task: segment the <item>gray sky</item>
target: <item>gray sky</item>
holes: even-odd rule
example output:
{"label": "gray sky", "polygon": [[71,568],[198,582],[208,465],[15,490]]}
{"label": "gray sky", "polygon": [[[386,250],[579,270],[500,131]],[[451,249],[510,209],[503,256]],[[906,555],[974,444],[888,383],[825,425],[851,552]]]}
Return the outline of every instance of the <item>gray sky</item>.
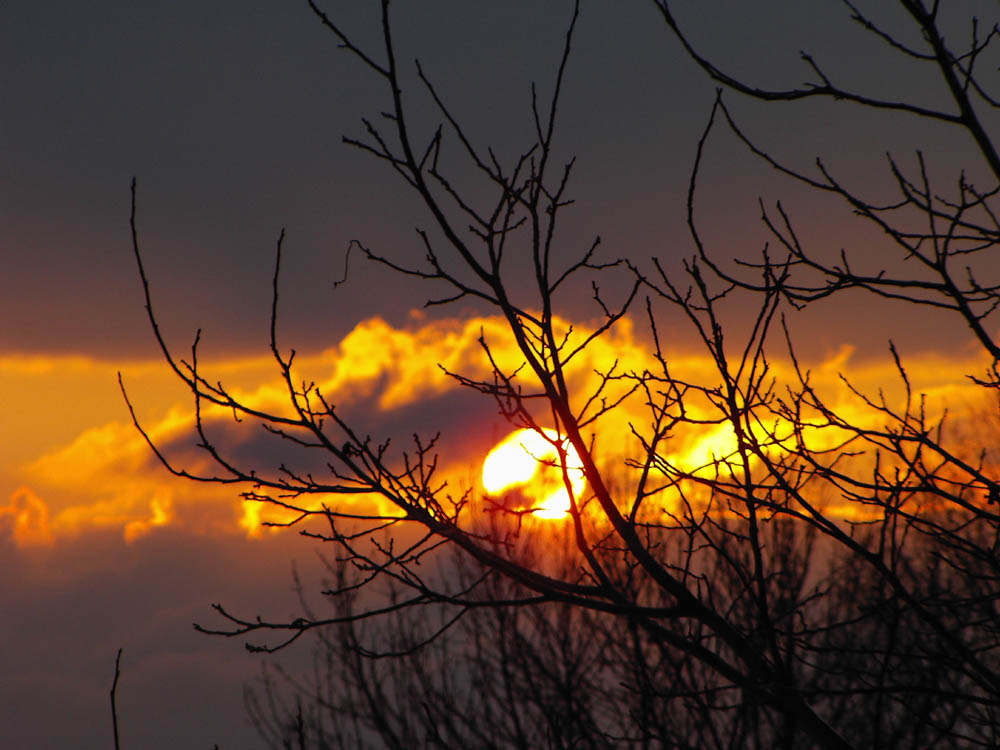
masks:
{"label": "gray sky", "polygon": [[[145,355],[151,352],[127,245],[128,180],[139,179],[142,240],[166,324],[186,342],[198,324],[207,328],[209,346],[254,350],[261,342],[273,245],[281,227],[288,228],[288,285],[305,304],[288,310],[288,321],[302,345],[324,345],[342,335],[360,317],[377,312],[396,317],[422,302],[424,293],[369,267],[355,267],[351,284],[331,295],[347,243],[355,237],[398,257],[417,252],[412,226],[425,221],[413,199],[383,166],[341,144],[341,134],[362,135],[361,116],[376,116],[387,100],[377,81],[337,46],[301,2],[261,1],[138,5],[115,1],[38,3],[8,3],[0,36],[2,139],[0,189],[5,267],[3,350]],[[579,157],[574,194],[580,201],[564,244],[602,234],[608,254],[678,257],[691,253],[681,204],[697,138],[713,98],[713,85],[684,57],[648,2],[585,3],[560,120],[563,152]],[[396,3],[400,59],[413,82],[411,59],[418,57],[477,140],[510,155],[529,141],[529,83],[548,92],[568,16],[568,4],[453,2]],[[803,4],[759,3],[736,10],[730,4],[680,2],[678,9],[697,39],[729,69],[766,83],[795,84],[809,75],[797,52],[806,46],[843,81],[880,93],[936,97],[894,69],[880,48],[856,33],[843,42],[846,13],[837,2]],[[905,150],[891,117],[867,117],[852,107],[786,106],[767,108],[729,97],[748,131],[801,167],[820,154],[858,170],[891,147]],[[769,177],[747,159],[735,162],[723,138],[713,153],[725,175],[711,186],[729,224],[755,220],[756,198]],[[364,43],[373,43],[374,9],[360,2],[330,6]],[[418,130],[432,127],[424,93],[414,84],[406,91]],[[721,239],[746,236],[746,226]]]}

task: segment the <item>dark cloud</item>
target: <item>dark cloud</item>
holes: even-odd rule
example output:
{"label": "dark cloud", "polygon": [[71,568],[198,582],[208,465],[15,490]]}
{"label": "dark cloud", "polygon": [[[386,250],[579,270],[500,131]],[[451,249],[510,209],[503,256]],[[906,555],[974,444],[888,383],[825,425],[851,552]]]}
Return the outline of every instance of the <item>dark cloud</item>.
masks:
{"label": "dark cloud", "polygon": [[[370,437],[373,445],[391,441],[389,456],[393,465],[403,467],[403,452],[415,453],[414,434],[425,444],[439,434],[436,452],[442,457],[442,465],[468,464],[464,475],[471,486],[489,449],[514,428],[499,415],[493,400],[456,385],[450,391],[425,397],[395,408],[383,408],[377,403],[381,389],[356,399],[347,398],[336,411],[362,438]],[[225,459],[239,467],[275,474],[281,465],[297,472],[312,472],[318,481],[335,481],[326,466],[331,457],[321,450],[308,450],[263,429],[259,423],[247,417],[237,423],[226,416],[205,420],[205,430]],[[181,433],[158,446],[174,465],[202,475],[225,476],[224,472],[197,443],[197,436],[192,433]],[[162,469],[159,460],[151,451],[145,459],[143,471],[156,473]],[[331,427],[327,434],[337,446],[344,444],[347,435]]]}
{"label": "dark cloud", "polygon": [[[6,148],[0,155],[0,212],[8,251],[0,313],[18,325],[3,327],[2,349],[144,355],[154,351],[142,312],[127,228],[129,178],[139,175],[141,237],[167,335],[185,348],[199,325],[206,328],[206,346],[218,352],[264,348],[273,247],[280,227],[288,227],[285,321],[290,343],[300,347],[328,345],[360,319],[377,312],[396,320],[436,293],[367,264],[353,263],[351,283],[333,293],[349,240],[362,239],[384,254],[409,262],[423,256],[413,228],[428,225],[421,206],[386,166],[340,143],[341,134],[362,135],[361,116],[375,116],[387,105],[376,79],[337,47],[303,3],[180,1],[156,12],[118,0],[80,4],[63,1],[43,6],[16,1],[0,31],[0,64],[9,72],[0,87]],[[611,255],[680,257],[690,252],[683,214],[688,169],[715,89],[679,50],[649,5],[585,5],[561,111],[562,157],[579,156],[572,194],[580,203],[566,214],[561,252],[575,253],[599,233]],[[428,134],[437,121],[409,63],[417,56],[478,143],[493,145],[501,156],[519,153],[531,137],[530,84],[550,90],[570,3],[472,3],[436,0],[430,13],[424,4],[393,6],[415,131]],[[867,76],[878,48],[852,46],[850,56],[828,42],[850,23],[839,9],[790,12],[767,3],[719,14],[703,3],[686,11],[682,20],[708,49],[746,75],[792,82],[808,74],[797,57],[800,47],[816,48],[845,81],[868,85],[887,76]],[[735,103],[750,131],[808,166],[817,155],[847,159],[854,168],[882,155],[888,128],[894,146],[902,147],[895,122],[873,120],[855,128],[853,108],[824,111],[818,128],[815,107],[785,108],[777,119],[745,101]],[[728,178],[712,185],[727,208],[757,227],[756,182],[766,170],[735,173],[727,154],[719,156]],[[377,41],[376,8],[332,1],[328,7],[363,44]],[[563,301],[570,313],[593,312],[585,295]],[[478,191],[471,172],[459,168],[455,183]],[[452,139],[445,159],[457,165],[461,151]],[[733,228],[722,239],[744,235],[746,227]]]}

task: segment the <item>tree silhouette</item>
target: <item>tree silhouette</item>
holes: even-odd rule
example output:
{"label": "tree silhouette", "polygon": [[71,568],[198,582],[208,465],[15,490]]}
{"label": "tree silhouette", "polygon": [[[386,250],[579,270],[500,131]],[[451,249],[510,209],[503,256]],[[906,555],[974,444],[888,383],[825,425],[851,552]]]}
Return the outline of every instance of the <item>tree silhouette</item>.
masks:
{"label": "tree silhouette", "polygon": [[[719,94],[696,150],[688,197],[688,220],[696,251],[674,275],[658,259],[602,256],[596,240],[569,263],[557,248],[574,162],[555,163],[559,101],[580,8],[573,6],[550,100],[531,97],[535,139],[509,164],[475,141],[417,62],[416,75],[442,124],[421,137],[405,107],[388,0],[381,2],[382,49],[362,48],[312,0],[316,17],[385,89],[387,110],[347,143],[386,163],[421,201],[435,231],[418,230],[425,257],[416,265],[354,245],[369,260],[451,291],[427,304],[440,307],[471,299],[490,307],[504,322],[521,360],[511,369],[494,356],[496,341],[480,339],[489,376],[449,372],[458,384],[490,398],[512,426],[534,430],[550,444],[569,499],[568,548],[560,564],[534,553],[527,508],[486,505],[471,492],[456,496],[438,479],[435,437],[417,436],[407,452],[365,434],[336,411],[337,396],[300,379],[277,335],[282,238],[277,246],[271,314],[271,351],[287,390],[287,409],[263,412],[198,370],[196,339],[189,362],[171,352],[160,332],[140,254],[133,193],[132,235],[152,328],[169,365],[192,392],[199,440],[216,473],[178,465],[148,440],[170,472],[190,480],[240,485],[249,501],[270,503],[298,514],[294,523],[325,522],[303,531],[338,548],[332,612],[282,620],[241,616],[216,605],[225,624],[205,631],[257,639],[251,649],[275,650],[310,632],[319,632],[346,681],[314,696],[356,722],[352,741],[450,746],[823,747],[992,747],[998,743],[998,485],[992,452],[979,435],[973,447],[911,387],[904,359],[891,346],[901,397],[866,392],[844,379],[856,402],[850,415],[829,399],[797,356],[787,317],[823,300],[859,291],[962,319],[988,358],[984,372],[971,375],[995,409],[1000,350],[991,329],[1000,287],[982,278],[1000,237],[994,206],[1000,167],[984,116],[999,106],[984,68],[998,34],[967,18],[971,40],[956,50],[945,41],[944,4],[899,0],[922,41],[915,47],[844,0],[859,28],[942,81],[951,98],[948,110],[841,89],[818,60],[804,56],[815,78],[795,89],[771,90],[729,75],[703,56],[680,27],[667,0],[652,3],[691,57],[726,90],[768,101],[826,97],[846,105],[885,109],[959,129],[972,137],[991,183],[979,189],[963,171],[948,189],[935,185],[921,152],[910,169],[888,157],[896,195],[866,197],[820,161],[812,174],[796,170],[753,143]],[[696,219],[700,170],[712,133],[725,126],[752,154],[805,189],[830,195],[881,231],[898,254],[873,271],[847,250],[832,261],[804,241],[782,204],[761,210],[775,247],[734,262],[708,247]],[[264,428],[277,444],[324,456],[324,473],[244,462],[213,434],[202,409],[214,405],[231,411],[240,430]],[[650,364],[639,370],[609,361],[584,390],[574,368],[630,314],[648,325]],[[696,380],[676,372],[659,332],[666,320],[687,320],[712,365],[712,376]],[[602,428],[619,409],[639,404],[646,416],[632,421],[629,453],[616,465],[597,450]],[[693,467],[668,449],[674,436],[708,428],[724,431],[732,445]],[[558,313],[583,288],[590,289],[600,323],[573,328]],[[392,505],[392,513],[358,513],[314,498],[372,493]],[[463,192],[449,170],[460,155],[480,179],[482,190]],[[303,746],[319,715],[300,705],[291,722]],[[585,492],[574,491],[575,470],[586,478]],[[790,363],[783,375],[768,351]]]}
{"label": "tree silhouette", "polygon": [[[451,747],[508,748],[594,747],[769,748],[794,741],[806,747],[773,712],[764,712],[753,695],[734,693],[709,667],[684,653],[651,645],[630,619],[558,603],[534,606],[479,609],[464,617],[444,639],[432,637],[450,615],[445,611],[402,610],[377,623],[363,620],[317,632],[313,672],[299,674],[273,667],[245,691],[249,714],[269,748]],[[821,558],[816,534],[801,523],[769,524],[765,541],[787,563],[773,584],[773,598],[798,603],[797,615],[809,619],[815,629],[799,675],[801,691],[858,747],[967,747],[953,722],[970,715],[943,662],[923,656],[924,634],[912,615],[886,609],[877,580],[852,574],[848,555],[828,563],[822,593],[802,603],[807,578]],[[542,553],[568,576],[580,563],[569,534],[546,538],[545,550],[524,550],[523,563]],[[718,591],[738,590],[741,584],[718,556],[711,575]],[[456,556],[447,570],[467,585],[487,571]],[[496,602],[511,600],[518,591],[506,580],[491,576],[483,589]],[[334,599],[335,614],[347,620],[357,610],[357,595]],[[344,563],[330,563],[333,585],[344,587],[352,573]],[[732,619],[743,625],[745,613],[733,611]],[[940,571],[936,587],[951,583]]]}

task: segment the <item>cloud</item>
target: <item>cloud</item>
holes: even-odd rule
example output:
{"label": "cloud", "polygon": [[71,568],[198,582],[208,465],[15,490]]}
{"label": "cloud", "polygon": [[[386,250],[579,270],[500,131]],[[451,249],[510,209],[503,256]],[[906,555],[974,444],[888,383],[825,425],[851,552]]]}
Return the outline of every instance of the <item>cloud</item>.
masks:
{"label": "cloud", "polygon": [[49,511],[47,506],[29,487],[20,487],[12,494],[9,505],[0,507],[0,535],[10,536],[19,546],[51,545],[54,539],[49,522]]}
{"label": "cloud", "polygon": [[[0,361],[0,379],[16,393],[19,382],[33,393],[21,424],[59,424],[68,407],[48,378],[62,377],[100,385],[100,395],[72,412],[71,429],[58,427],[47,443],[29,440],[34,453],[3,469],[8,483],[17,480],[8,505],[0,510],[0,524],[19,545],[51,544],[57,538],[99,528],[117,528],[126,540],[135,541],[161,526],[184,528],[194,533],[261,534],[260,521],[288,518],[275,509],[240,501],[237,488],[174,479],[158,462],[122,407],[113,364],[81,358],[7,358]],[[495,402],[461,387],[449,372],[489,382],[493,376],[490,358],[505,373],[512,376],[524,361],[504,319],[495,316],[430,321],[416,318],[406,327],[395,327],[380,318],[364,319],[334,348],[295,357],[294,383],[312,383],[362,435],[371,434],[376,442],[390,436],[398,453],[415,430],[426,434],[442,431],[440,474],[456,492],[477,484],[479,467],[488,450],[513,429],[498,418]],[[197,447],[190,394],[185,393],[162,362],[133,362],[122,366],[131,398],[150,437],[176,465],[197,473],[221,473],[204,450]],[[577,354],[567,368],[567,384],[579,410],[603,382],[602,399],[614,404],[635,381],[603,376],[660,371],[647,341],[627,319]],[[810,383],[840,413],[857,425],[875,425],[882,417],[842,383],[841,373],[847,372],[857,390],[901,409],[904,383],[890,358],[855,362],[852,349],[844,347],[811,368]],[[301,451],[261,429],[252,419],[235,422],[231,411],[208,406],[202,411],[206,430],[230,459],[260,470],[274,470],[283,462],[304,471],[327,472],[324,457],[315,451]],[[964,375],[984,369],[984,361],[922,354],[904,362],[914,391],[928,393],[928,411],[981,409],[982,394]],[[272,358],[262,357],[207,360],[198,369],[212,382],[222,382],[238,400],[255,409],[290,415],[289,395]],[[638,446],[631,430],[644,431],[652,418],[646,395],[639,391],[600,418],[593,426],[597,456],[615,462]],[[735,438],[727,424],[678,426],[667,445],[671,458],[692,469],[733,451]],[[673,378],[712,389],[718,382],[714,361],[701,352],[670,351],[666,354]],[[709,421],[716,416],[711,393],[695,388],[687,396],[688,416]],[[594,330],[559,319],[555,324],[571,350]],[[776,359],[768,364],[778,390],[796,378],[790,361]],[[324,497],[326,503],[363,505],[385,501],[365,496],[352,499]],[[815,431],[812,440],[834,442],[837,431]],[[515,377],[529,393],[534,386],[525,370]],[[82,399],[79,383],[70,387],[76,404]],[[600,397],[589,405],[590,414],[600,405]],[[535,415],[547,426],[544,409]]]}

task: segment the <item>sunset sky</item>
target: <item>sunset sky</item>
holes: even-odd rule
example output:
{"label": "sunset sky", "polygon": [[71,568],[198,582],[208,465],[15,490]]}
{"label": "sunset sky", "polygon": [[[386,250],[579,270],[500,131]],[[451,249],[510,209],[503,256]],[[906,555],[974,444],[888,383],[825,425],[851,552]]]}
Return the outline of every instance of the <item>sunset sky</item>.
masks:
{"label": "sunset sky", "polygon": [[[233,488],[194,485],[168,476],[135,429],[117,384],[119,371],[144,427],[181,462],[197,461],[189,399],[161,358],[146,318],[129,235],[129,184],[137,178],[139,232],[154,302],[169,345],[186,353],[200,326],[202,369],[254,403],[278,408],[281,398],[267,336],[274,245],[282,227],[287,231],[279,336],[350,417],[376,437],[442,430],[442,467],[456,488],[475,488],[486,453],[511,431],[490,400],[460,391],[436,366],[473,374],[487,373],[476,338],[485,330],[504,357],[502,324],[487,309],[467,303],[425,312],[423,302],[438,293],[352,256],[347,283],[337,286],[351,239],[402,261],[422,256],[414,228],[431,222],[390,169],[340,142],[387,106],[378,81],[338,47],[301,0],[146,3],[11,0],[0,24],[0,292],[0,553],[5,573],[0,584],[0,746],[35,748],[111,747],[108,696],[117,648],[123,649],[119,704],[124,747],[254,748],[258,742],[242,711],[242,686],[259,673],[262,658],[245,653],[242,642],[197,635],[190,623],[211,624],[214,601],[246,614],[296,615],[292,562],[317,589],[322,573],[316,545],[291,533],[263,533]],[[560,155],[578,158],[561,244],[567,258],[600,234],[606,258],[628,256],[648,269],[654,255],[673,271],[694,251],[685,223],[685,201],[695,148],[715,96],[714,85],[686,57],[649,2],[584,2],[560,116]],[[549,91],[572,4],[565,2],[397,1],[392,10],[416,128],[429,134],[437,121],[414,77],[415,57],[475,137],[509,159],[531,140],[530,83]],[[800,48],[824,62],[844,87],[939,105],[943,92],[884,55],[881,46],[853,29],[841,3],[682,3],[682,22],[721,66],[767,83],[794,85],[809,77]],[[979,407],[966,376],[986,365],[960,321],[846,296],[791,319],[800,354],[835,398],[839,371],[872,390],[893,380],[887,341],[895,341],[917,386],[961,414]],[[798,168],[810,169],[818,156],[854,187],[885,195],[887,149],[906,161],[921,147],[942,183],[978,173],[970,143],[941,127],[829,103],[766,107],[729,94],[727,100],[748,134]],[[835,202],[813,198],[770,172],[721,129],[711,139],[697,206],[706,241],[720,258],[755,256],[768,240],[757,202],[783,200],[804,238],[826,254],[847,248],[863,263],[882,265],[886,245]],[[580,370],[579,383],[616,357],[636,368],[648,363],[648,334],[640,314],[601,343]],[[710,367],[681,317],[664,309],[659,331],[670,360],[693,377],[710,377]],[[364,45],[376,42],[377,4],[331,0],[323,5]],[[585,332],[600,314],[586,294],[562,300],[559,315]],[[274,460],[267,441],[244,440],[241,455],[265,464]],[[710,454],[713,436],[691,436],[679,446],[695,459]],[[290,665],[309,663],[309,644],[299,644],[277,659]],[[626,410],[605,428],[625,433],[631,413]],[[734,331],[746,311],[732,309]],[[479,187],[460,171],[472,196]]]}

